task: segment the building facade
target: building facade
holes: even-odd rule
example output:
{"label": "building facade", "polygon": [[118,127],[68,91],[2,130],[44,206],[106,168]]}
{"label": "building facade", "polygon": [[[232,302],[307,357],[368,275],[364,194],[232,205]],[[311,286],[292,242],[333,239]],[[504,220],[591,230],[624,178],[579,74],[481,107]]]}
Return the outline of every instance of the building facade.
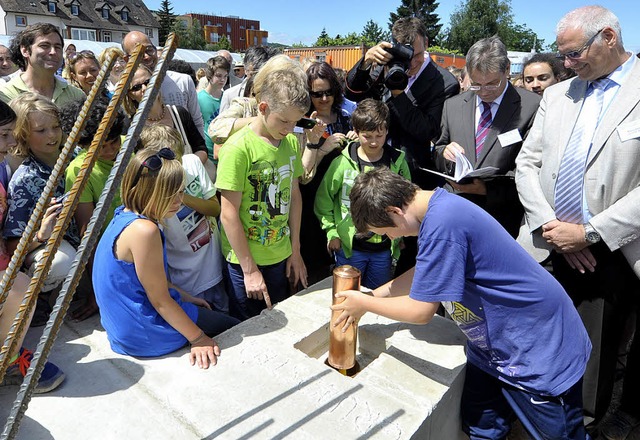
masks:
{"label": "building facade", "polygon": [[208,43],[217,44],[224,35],[229,40],[234,51],[239,52],[243,52],[251,46],[262,46],[268,44],[268,31],[260,29],[260,21],[245,19],[234,16],[224,17],[202,14],[191,13],[176,17],[184,22],[186,26],[190,26],[195,20],[199,22],[203,30],[205,39]]}
{"label": "building facade", "polygon": [[152,14],[142,1],[132,0],[110,0],[106,1],[76,0],[0,0],[0,34],[13,35],[30,25],[43,22],[52,24],[58,27],[64,37],[70,39],[120,43],[126,33],[135,30],[146,33],[154,44],[158,45],[158,36],[159,24]]}

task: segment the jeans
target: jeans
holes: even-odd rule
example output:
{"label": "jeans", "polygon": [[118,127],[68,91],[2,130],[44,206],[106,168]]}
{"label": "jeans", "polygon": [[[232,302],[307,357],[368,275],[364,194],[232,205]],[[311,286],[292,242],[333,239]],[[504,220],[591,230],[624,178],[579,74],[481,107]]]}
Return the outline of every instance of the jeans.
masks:
{"label": "jeans", "polygon": [[392,256],[390,250],[378,252],[366,252],[353,249],[351,258],[346,258],[342,249],[335,252],[336,266],[346,265],[350,265],[360,270],[362,276],[361,281],[361,285],[370,289],[374,289],[388,282],[392,279]]}
{"label": "jeans", "polygon": [[229,313],[229,301],[228,296],[225,289],[224,281],[220,281],[219,283],[209,288],[195,294],[193,296],[206,300],[211,306],[213,310],[221,312],[227,314]]}
{"label": "jeans", "polygon": [[[240,264],[226,262],[226,273],[229,286],[228,290],[229,294],[229,307],[231,315],[241,320],[245,320],[251,317],[256,316],[266,307],[266,302],[262,300],[251,299],[247,297],[244,281],[244,276]],[[286,259],[278,263],[258,267],[264,279],[271,301],[273,305],[288,298],[290,295],[289,282],[286,276]]]}
{"label": "jeans", "polygon": [[580,380],[559,397],[544,396],[513,387],[488,374],[471,364],[467,363],[461,407],[463,430],[473,439],[505,439],[516,416],[533,439],[588,439],[583,421],[582,402],[582,380]]}
{"label": "jeans", "polygon": [[203,307],[198,307],[198,314],[196,324],[208,337],[213,337],[225,331],[239,323],[240,323],[240,320],[226,314],[216,311],[207,309]]}

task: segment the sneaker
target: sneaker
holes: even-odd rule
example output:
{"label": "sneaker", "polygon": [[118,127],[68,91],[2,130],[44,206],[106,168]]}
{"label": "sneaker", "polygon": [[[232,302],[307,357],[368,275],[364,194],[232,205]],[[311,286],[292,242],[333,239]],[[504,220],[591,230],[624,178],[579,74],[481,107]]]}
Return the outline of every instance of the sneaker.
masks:
{"label": "sneaker", "polygon": [[[23,382],[33,357],[33,353],[25,348],[21,348],[18,358],[8,366],[3,380],[0,386],[19,385]],[[57,388],[65,380],[65,374],[57,366],[50,362],[46,362],[40,378],[36,386],[33,391],[34,394],[40,394],[49,392]]]}
{"label": "sneaker", "polygon": [[625,440],[634,428],[640,425],[640,419],[621,410],[617,410],[611,415],[605,418],[599,425],[599,431],[600,437],[609,440]]}

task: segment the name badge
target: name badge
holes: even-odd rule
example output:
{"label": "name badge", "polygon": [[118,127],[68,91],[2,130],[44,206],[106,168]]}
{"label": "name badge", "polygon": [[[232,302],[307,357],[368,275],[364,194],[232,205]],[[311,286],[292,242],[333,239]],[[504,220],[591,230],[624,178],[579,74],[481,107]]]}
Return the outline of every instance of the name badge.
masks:
{"label": "name badge", "polygon": [[623,142],[632,139],[640,137],[640,120],[635,120],[637,121],[632,121],[624,123],[617,127],[618,134]]}
{"label": "name badge", "polygon": [[503,148],[517,143],[522,141],[522,138],[520,134],[518,129],[514,129],[510,131],[499,135],[498,134],[498,139],[500,144]]}

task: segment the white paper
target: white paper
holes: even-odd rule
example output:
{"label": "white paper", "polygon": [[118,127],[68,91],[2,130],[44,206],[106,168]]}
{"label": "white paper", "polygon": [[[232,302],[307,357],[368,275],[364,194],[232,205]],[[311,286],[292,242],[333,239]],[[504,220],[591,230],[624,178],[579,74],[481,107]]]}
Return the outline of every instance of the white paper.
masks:
{"label": "white paper", "polygon": [[466,156],[460,151],[456,150],[455,152],[456,164],[454,176],[423,168],[422,169],[429,172],[443,177],[449,180],[454,180],[455,182],[459,182],[465,178],[480,178],[493,176],[498,171],[498,167],[489,166],[474,170],[473,166]]}
{"label": "white paper", "polygon": [[512,130],[498,135],[498,139],[500,144],[503,148],[517,143],[522,141],[522,138],[520,134],[518,129],[514,129]]}

